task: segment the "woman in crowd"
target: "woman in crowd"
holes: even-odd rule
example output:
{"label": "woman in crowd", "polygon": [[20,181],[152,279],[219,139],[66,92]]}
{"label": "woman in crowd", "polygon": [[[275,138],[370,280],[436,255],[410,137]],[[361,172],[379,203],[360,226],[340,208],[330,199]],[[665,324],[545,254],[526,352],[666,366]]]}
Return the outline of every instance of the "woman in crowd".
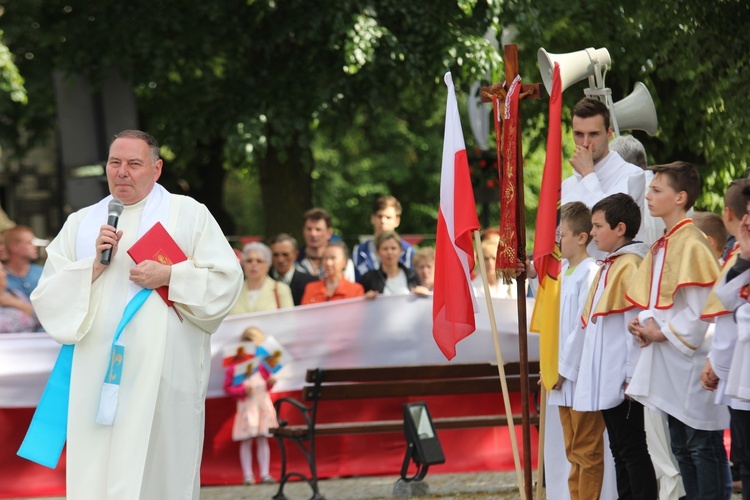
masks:
{"label": "woman in crowd", "polygon": [[7,289],[7,274],[4,267],[0,263],[0,333],[34,332],[40,328],[40,324],[36,316],[33,311],[31,303],[26,295],[20,292]]}
{"label": "woman in crowd", "polygon": [[308,283],[301,301],[301,305],[311,304],[329,301],[338,300],[362,296],[365,292],[360,284],[347,281],[344,277],[344,271],[349,258],[349,252],[344,242],[336,241],[328,244],[323,253],[322,260],[322,266],[325,278],[321,280]]}
{"label": "woman in crowd", "polygon": [[268,274],[271,264],[271,250],[264,243],[254,242],[244,246],[242,264],[246,279],[238,300],[230,314],[239,314],[280,309],[294,306],[291,291],[288,285],[272,279]]}
{"label": "woman in crowd", "polygon": [[429,290],[423,286],[417,273],[412,268],[408,268],[399,261],[402,250],[401,239],[395,231],[385,231],[378,234],[374,241],[376,250],[380,259],[380,265],[378,269],[369,271],[360,278],[359,282],[364,288],[367,298],[373,298],[379,294],[393,295],[414,293],[420,295],[429,295]]}
{"label": "woman in crowd", "polygon": [[[491,238],[487,238],[481,243],[487,274],[491,298],[515,298],[517,294],[515,280],[512,280],[510,284],[506,284],[496,276],[496,258],[498,247],[498,240]],[[472,285],[477,296],[484,297],[484,287],[479,269],[477,268],[475,272],[475,277],[472,281]]]}
{"label": "woman in crowd", "polygon": [[416,272],[422,284],[427,290],[432,291],[434,286],[435,260],[435,251],[434,247],[425,247],[419,249],[415,254],[412,260],[412,267]]}

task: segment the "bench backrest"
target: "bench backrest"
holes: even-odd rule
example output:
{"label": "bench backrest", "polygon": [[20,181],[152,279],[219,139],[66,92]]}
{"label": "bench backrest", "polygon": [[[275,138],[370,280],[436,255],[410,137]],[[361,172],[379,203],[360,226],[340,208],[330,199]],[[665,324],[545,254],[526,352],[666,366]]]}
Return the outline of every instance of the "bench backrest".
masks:
{"label": "bench backrest", "polygon": [[[388,397],[401,397],[491,393],[500,393],[501,389],[497,365],[486,363],[473,363],[469,364],[346,368],[324,369],[308,369],[306,376],[307,385],[303,388],[303,397],[304,401],[321,400],[337,400]],[[509,392],[517,392],[521,389],[520,366],[517,362],[504,365]],[[529,388],[531,392],[538,391],[537,387],[539,366],[537,362],[529,362]]]}

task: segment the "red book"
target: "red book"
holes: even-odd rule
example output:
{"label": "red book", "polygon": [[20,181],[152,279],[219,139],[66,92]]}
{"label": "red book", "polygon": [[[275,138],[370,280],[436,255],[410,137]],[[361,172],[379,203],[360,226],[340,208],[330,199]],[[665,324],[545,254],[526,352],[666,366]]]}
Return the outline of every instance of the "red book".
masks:
{"label": "red book", "polygon": [[[187,260],[187,257],[160,222],[156,222],[153,227],[146,232],[139,240],[135,242],[127,252],[137,265],[146,260],[152,260],[167,265],[172,265]],[[168,306],[172,306],[173,302],[168,299],[168,292],[169,288],[165,285],[156,290]]]}

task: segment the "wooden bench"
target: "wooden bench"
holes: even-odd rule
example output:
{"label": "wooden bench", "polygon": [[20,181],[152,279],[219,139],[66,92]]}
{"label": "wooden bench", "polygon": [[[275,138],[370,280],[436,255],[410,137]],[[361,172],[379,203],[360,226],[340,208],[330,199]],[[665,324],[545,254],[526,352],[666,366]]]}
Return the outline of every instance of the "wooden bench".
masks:
{"label": "wooden bench", "polygon": [[[497,366],[489,363],[320,369],[308,369],[306,376],[306,384],[301,392],[304,403],[291,398],[280,398],[275,404],[280,426],[272,431],[280,447],[282,466],[278,493],[273,497],[278,500],[284,499],[283,489],[289,479],[297,477],[308,482],[313,492],[312,499],[323,499],[318,490],[317,469],[315,455],[315,439],[319,436],[403,432],[403,416],[400,412],[391,420],[346,422],[346,415],[342,415],[342,419],[334,422],[317,422],[318,408],[320,402],[377,398],[437,396],[495,393],[500,397],[501,389]],[[451,416],[433,416],[432,421],[436,429],[452,429],[503,426],[508,424],[505,414],[491,415]],[[310,476],[295,471],[287,472],[286,440],[292,441],[303,453],[309,465]],[[521,388],[520,367],[517,362],[504,365],[509,392],[519,392]],[[537,362],[530,362],[529,367],[529,394],[535,397],[538,392],[539,367]],[[287,411],[300,414],[303,424],[292,425],[283,417]],[[530,424],[538,424],[538,416],[535,411],[530,417]],[[521,426],[521,415],[514,415],[514,423]]]}

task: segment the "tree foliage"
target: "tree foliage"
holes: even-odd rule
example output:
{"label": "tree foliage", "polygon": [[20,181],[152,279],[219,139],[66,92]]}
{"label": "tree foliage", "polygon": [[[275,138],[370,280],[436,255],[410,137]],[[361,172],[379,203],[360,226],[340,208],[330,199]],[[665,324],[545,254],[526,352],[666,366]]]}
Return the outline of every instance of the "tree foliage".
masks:
{"label": "tree foliage", "polygon": [[[724,190],[731,179],[744,175],[748,167],[750,118],[746,111],[750,103],[750,67],[746,50],[750,37],[747,27],[750,22],[750,4],[742,0],[677,0],[653,2],[643,0],[568,2],[555,1],[542,3],[522,0],[507,4],[504,18],[515,31],[514,38],[520,46],[521,67],[536,68],[537,48],[542,47],[553,53],[566,53],[590,47],[607,47],[612,59],[612,68],[607,75],[607,83],[612,89],[615,102],[631,92],[636,81],[643,81],[650,90],[659,115],[660,130],[653,139],[639,133],[634,134],[646,145],[652,163],[666,163],[677,160],[692,161],[700,167],[704,180],[704,194],[698,204],[705,208],[715,210],[720,206]],[[565,104],[570,107],[581,97],[585,82],[568,89],[564,94]]]}
{"label": "tree foliage", "polygon": [[[300,213],[313,204],[312,181],[315,161],[311,146],[323,132],[333,140],[326,147],[337,148],[335,137],[359,125],[357,117],[378,115],[380,109],[401,110],[405,93],[414,99],[405,109],[432,103],[440,76],[448,69],[458,70],[457,80],[484,72],[488,66],[498,66],[500,58],[482,36],[500,9],[494,2],[371,1],[322,0],[191,2],[172,0],[134,0],[130,2],[31,0],[6,6],[0,27],[5,29],[14,53],[32,55],[24,59],[21,72],[34,78],[29,97],[51,105],[48,76],[53,68],[86,75],[96,82],[115,69],[135,85],[142,127],[155,133],[174,155],[167,171],[213,210],[227,231],[234,225],[221,206],[224,179],[227,169],[251,167],[257,171],[266,218],[265,232],[298,229]],[[34,116],[48,126],[55,122],[48,106]],[[22,125],[40,132],[44,127],[42,123],[27,121]],[[368,121],[365,130],[375,130],[375,123]]]}
{"label": "tree foliage", "polygon": [[[681,159],[699,163],[707,184],[701,208],[716,209],[725,185],[747,169],[750,70],[747,61],[749,5],[742,0],[667,0],[655,3],[643,0],[533,1],[460,0],[436,2],[432,0],[230,0],[219,2],[183,2],[176,0],[87,1],[28,0],[4,4],[0,26],[28,90],[28,105],[0,98],[0,144],[19,153],[47,138],[56,121],[50,73],[55,69],[84,74],[96,83],[116,69],[135,87],[141,126],[161,139],[168,165],[164,179],[171,189],[183,188],[210,207],[227,232],[271,234],[278,231],[299,232],[302,212],[315,204],[329,209],[345,237],[370,232],[368,217],[373,196],[387,192],[399,197],[405,208],[402,232],[433,233],[438,194],[445,94],[442,73],[452,69],[462,103],[472,82],[490,73],[493,83],[502,78],[500,55],[483,36],[488,27],[501,28],[519,45],[520,67],[525,82],[540,81],[536,59],[539,46],[557,54],[592,47],[608,47],[614,63],[606,78],[617,101],[628,94],[637,80],[648,85],[659,113],[660,131],[653,139],[638,133],[656,164]],[[547,104],[544,100],[523,102],[527,221],[532,225],[544,157]],[[565,91],[566,114],[582,94],[583,83]],[[473,151],[474,142],[465,125],[467,147]]]}

